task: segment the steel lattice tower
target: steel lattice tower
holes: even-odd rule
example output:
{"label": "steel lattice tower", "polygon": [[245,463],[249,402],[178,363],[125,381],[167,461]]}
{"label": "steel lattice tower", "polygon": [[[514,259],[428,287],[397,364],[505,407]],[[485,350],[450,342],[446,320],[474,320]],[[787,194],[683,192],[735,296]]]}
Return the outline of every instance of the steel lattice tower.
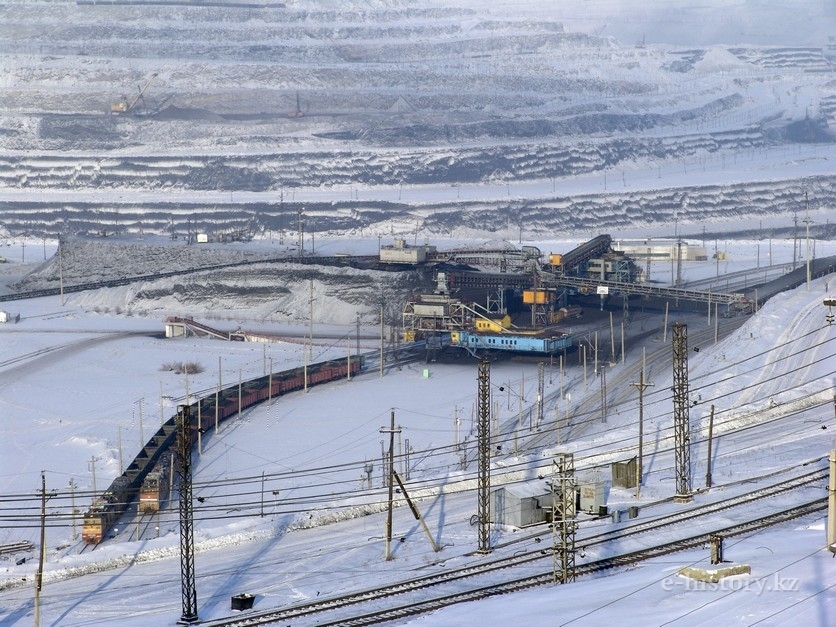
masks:
{"label": "steel lattice tower", "polygon": [[544,362],[538,362],[538,377],[537,410],[535,429],[539,429],[544,417],[544,370],[545,366]]}
{"label": "steel lattice tower", "polygon": [[485,554],[490,553],[490,418],[490,362],[486,359],[480,359],[478,366],[478,490],[478,552]]}
{"label": "steel lattice tower", "polygon": [[558,453],[553,460],[552,467],[552,496],[553,516],[552,525],[553,547],[553,573],[555,583],[568,583],[575,580],[575,486],[573,453]]}
{"label": "steel lattice tower", "polygon": [[675,499],[679,502],[687,502],[691,500],[690,436],[688,392],[689,392],[687,354],[687,326],[683,323],[674,323],[672,328],[673,364],[673,393],[676,479],[676,492]]}
{"label": "steel lattice tower", "polygon": [[179,460],[178,470],[179,486],[180,543],[182,610],[181,623],[192,623],[198,621],[196,588],[194,566],[194,550],[192,496],[191,437],[190,420],[190,405],[181,405],[178,409],[176,421],[177,431],[177,452]]}

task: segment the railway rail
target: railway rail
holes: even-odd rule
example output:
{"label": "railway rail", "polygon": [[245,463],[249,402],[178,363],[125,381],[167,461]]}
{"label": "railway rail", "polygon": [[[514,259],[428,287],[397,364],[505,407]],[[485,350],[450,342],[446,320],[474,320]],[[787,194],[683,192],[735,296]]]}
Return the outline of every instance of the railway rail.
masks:
{"label": "railway rail", "polygon": [[35,546],[32,542],[26,541],[20,541],[4,544],[0,544],[0,555],[11,555],[17,553],[34,551]]}
{"label": "railway rail", "polygon": [[[259,612],[249,612],[242,616],[201,622],[212,627],[249,626],[304,619],[320,627],[328,625],[371,625],[412,616],[455,604],[554,583],[552,567],[498,582],[472,584],[472,579],[516,567],[530,565],[553,557],[552,551],[537,548],[428,575],[384,586],[284,608]],[[692,524],[694,519],[745,506],[814,484],[825,479],[828,470],[820,468],[799,476],[721,501],[699,505],[658,517],[652,520],[626,525],[584,538],[576,545],[579,551],[604,545],[616,538],[621,542],[630,537],[666,528]],[[693,535],[688,535],[635,551],[627,551],[582,563],[576,567],[576,575],[580,576],[611,568],[630,565],[662,555],[705,545],[714,534],[728,537],[753,531],[825,509],[827,498],[819,498],[794,507],[781,509],[760,517]],[[410,595],[409,600],[401,600],[385,608],[366,612],[360,611],[364,604],[388,602],[403,595]],[[451,593],[435,593],[427,597],[428,589],[453,583],[459,588]],[[551,534],[550,529],[541,534]],[[340,616],[328,617],[335,613]]]}
{"label": "railway rail", "polygon": [[[547,572],[501,583],[488,585],[429,599],[415,601],[351,617],[316,622],[317,627],[361,627],[414,616],[464,602],[472,601],[554,583],[553,573]],[[576,575],[581,576],[612,568],[632,565],[661,556],[706,545],[715,534],[729,537],[755,531],[825,509],[827,499],[820,499],[799,507],[774,513],[755,520],[696,535],[649,548],[591,561],[576,567]],[[212,623],[226,626],[267,624],[249,621],[245,622]]]}

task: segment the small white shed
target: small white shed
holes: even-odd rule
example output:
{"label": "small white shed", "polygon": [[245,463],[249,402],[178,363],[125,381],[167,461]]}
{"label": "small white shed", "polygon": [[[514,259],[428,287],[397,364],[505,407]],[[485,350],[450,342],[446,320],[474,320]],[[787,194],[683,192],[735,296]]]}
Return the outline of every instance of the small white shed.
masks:
{"label": "small white shed", "polygon": [[0,323],[15,323],[19,322],[20,318],[20,314],[13,314],[4,311],[0,311]]}

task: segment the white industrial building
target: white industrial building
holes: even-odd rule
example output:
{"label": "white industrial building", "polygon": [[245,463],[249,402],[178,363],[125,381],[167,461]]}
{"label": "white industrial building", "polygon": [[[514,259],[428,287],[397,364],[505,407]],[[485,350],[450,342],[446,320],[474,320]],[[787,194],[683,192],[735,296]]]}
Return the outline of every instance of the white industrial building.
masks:
{"label": "white industrial building", "polygon": [[403,239],[398,238],[394,240],[394,245],[388,246],[385,245],[380,248],[380,261],[387,263],[395,263],[416,264],[425,262],[429,253],[436,253],[436,247],[431,245],[426,244],[419,246],[411,246]]}
{"label": "white industrial building", "polygon": [[700,261],[708,261],[707,249],[681,240],[626,240],[624,241],[614,241],[612,247],[616,250],[621,251],[633,258],[640,259],[665,260]]}

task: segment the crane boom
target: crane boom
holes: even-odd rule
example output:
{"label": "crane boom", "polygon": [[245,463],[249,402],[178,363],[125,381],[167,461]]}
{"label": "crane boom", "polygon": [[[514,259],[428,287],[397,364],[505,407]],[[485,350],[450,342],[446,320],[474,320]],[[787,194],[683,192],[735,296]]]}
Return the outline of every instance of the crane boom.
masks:
{"label": "crane boom", "polygon": [[153,81],[158,75],[157,73],[153,73],[149,78],[145,84],[140,90],[137,96],[130,103],[125,100],[115,102],[111,104],[111,113],[127,113],[133,110],[136,105],[143,96],[146,91]]}

